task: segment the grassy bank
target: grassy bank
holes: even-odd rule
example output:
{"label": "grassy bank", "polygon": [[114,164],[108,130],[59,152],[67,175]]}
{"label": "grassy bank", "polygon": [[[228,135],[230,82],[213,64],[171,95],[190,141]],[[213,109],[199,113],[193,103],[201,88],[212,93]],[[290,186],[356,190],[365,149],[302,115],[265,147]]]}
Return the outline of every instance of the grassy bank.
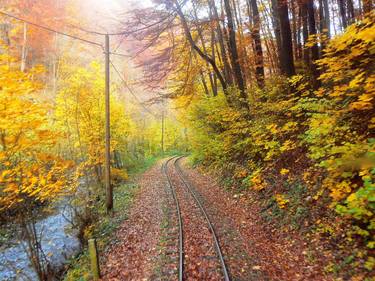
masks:
{"label": "grassy bank", "polygon": [[[115,187],[114,192],[114,201],[115,211],[112,216],[107,216],[104,204],[100,204],[98,220],[86,230],[91,233],[89,236],[97,240],[99,255],[104,251],[109,242],[113,242],[115,232],[124,220],[128,219],[128,214],[139,187],[135,182],[135,178],[153,165],[160,157],[153,157],[145,160],[143,164],[139,164],[129,171],[130,179],[128,182]],[[68,281],[76,281],[91,280],[90,266],[90,262],[87,249],[85,245],[83,252],[78,256],[70,260],[69,264],[67,266],[67,270],[63,280]]]}

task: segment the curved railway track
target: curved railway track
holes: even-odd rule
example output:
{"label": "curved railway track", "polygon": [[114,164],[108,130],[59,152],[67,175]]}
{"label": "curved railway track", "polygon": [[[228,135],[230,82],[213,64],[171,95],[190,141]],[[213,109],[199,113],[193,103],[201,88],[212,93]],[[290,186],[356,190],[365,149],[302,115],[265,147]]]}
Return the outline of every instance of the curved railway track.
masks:
{"label": "curved railway track", "polygon": [[178,251],[179,255],[178,268],[178,281],[184,281],[184,271],[186,260],[185,261],[184,242],[184,232],[183,213],[181,210],[180,203],[178,198],[177,189],[170,174],[168,170],[168,166],[173,160],[173,165],[178,176],[180,180],[183,185],[184,190],[190,195],[194,202],[196,207],[199,209],[200,213],[203,217],[211,236],[217,259],[219,260],[222,274],[224,281],[230,281],[230,279],[223,255],[215,230],[205,209],[201,202],[198,198],[193,188],[182,172],[178,162],[185,157],[174,157],[167,160],[162,166],[162,170],[167,180],[169,189],[170,189],[175,204],[178,221]]}
{"label": "curved railway track", "polygon": [[169,159],[163,164],[162,169],[163,172],[166,177],[168,182],[168,186],[170,189],[172,193],[173,199],[175,203],[177,216],[178,218],[178,227],[179,231],[178,238],[178,248],[179,258],[178,275],[179,281],[183,281],[184,256],[183,247],[183,232],[182,219],[180,207],[178,199],[169,174],[168,173],[168,163],[177,158],[175,157]]}

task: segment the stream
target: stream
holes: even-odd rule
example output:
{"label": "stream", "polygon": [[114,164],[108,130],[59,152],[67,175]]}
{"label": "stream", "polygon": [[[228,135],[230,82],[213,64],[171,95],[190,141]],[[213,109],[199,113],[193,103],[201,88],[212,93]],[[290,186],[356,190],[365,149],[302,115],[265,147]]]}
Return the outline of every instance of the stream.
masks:
{"label": "stream", "polygon": [[[62,269],[68,259],[79,253],[80,249],[80,244],[75,234],[71,229],[71,225],[66,218],[71,218],[72,214],[71,210],[63,204],[60,204],[55,213],[37,222],[36,227],[39,234],[42,230],[42,248],[53,268],[57,270]],[[14,245],[8,248],[0,249],[0,280],[3,281],[18,280],[37,281],[38,279],[36,274],[32,267],[25,249],[26,243],[25,241],[14,241]]]}

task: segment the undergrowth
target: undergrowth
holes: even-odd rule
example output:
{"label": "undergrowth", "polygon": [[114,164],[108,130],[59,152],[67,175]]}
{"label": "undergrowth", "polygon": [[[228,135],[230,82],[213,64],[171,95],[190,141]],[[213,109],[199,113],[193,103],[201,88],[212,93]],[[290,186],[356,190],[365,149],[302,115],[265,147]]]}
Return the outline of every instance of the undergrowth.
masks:
{"label": "undergrowth", "polygon": [[321,88],[313,89],[304,72],[287,79],[280,77],[269,78],[264,89],[250,89],[250,117],[229,106],[223,94],[213,98],[202,98],[191,106],[187,114],[189,123],[194,132],[192,142],[192,163],[219,172],[226,187],[236,186],[238,193],[247,189],[261,206],[263,220],[273,223],[286,232],[295,231],[301,233],[308,240],[323,246],[322,255],[328,258],[326,271],[345,279],[365,280],[375,267],[374,248],[375,214],[375,120],[374,111],[375,91],[374,44],[375,13],[367,18],[349,27],[344,34],[337,36],[329,42],[322,59],[318,61]]}
{"label": "undergrowth", "polygon": [[[99,256],[103,253],[108,245],[115,239],[114,234],[123,221],[128,218],[129,211],[136,194],[139,189],[139,186],[130,180],[126,183],[124,183],[114,188],[114,214],[107,216],[104,202],[100,202],[97,206],[99,206],[97,220],[87,228],[86,234],[87,238],[95,238],[97,241]],[[76,257],[71,259],[67,265],[67,271],[63,280],[68,281],[80,281],[91,280],[92,276],[91,275],[90,262],[87,247],[84,247],[83,251]],[[148,158],[141,164],[134,165],[134,167],[128,172],[132,179],[133,178],[142,173],[152,166],[160,157],[155,156]]]}

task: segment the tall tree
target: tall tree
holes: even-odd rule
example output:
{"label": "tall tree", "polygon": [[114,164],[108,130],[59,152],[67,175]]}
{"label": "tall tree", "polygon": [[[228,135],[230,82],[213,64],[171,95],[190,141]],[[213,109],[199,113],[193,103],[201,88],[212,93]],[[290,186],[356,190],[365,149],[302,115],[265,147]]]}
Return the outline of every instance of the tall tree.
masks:
{"label": "tall tree", "polygon": [[330,21],[329,16],[328,1],[326,0],[319,0],[319,30],[320,34],[325,34],[329,39]]}
{"label": "tall tree", "polygon": [[177,0],[176,2],[175,0],[175,5],[176,11],[181,21],[182,26],[186,37],[191,46],[198,54],[203,60],[207,62],[211,65],[221,84],[225,92],[228,87],[228,85],[218,67],[213,59],[202,51],[198,46],[192,36],[191,32],[184,14],[180,5]]}
{"label": "tall tree", "polygon": [[[302,32],[304,45],[306,45],[309,36],[308,21],[308,14],[307,5],[306,1],[302,0],[301,2],[300,0],[300,6],[302,25]],[[310,64],[310,60],[309,49],[305,47],[303,49],[303,57],[306,67]]]}
{"label": "tall tree", "polygon": [[282,43],[281,34],[280,23],[278,5],[278,0],[271,0],[272,12],[272,19],[273,27],[275,35],[277,49],[278,59],[278,64],[280,71],[282,67],[282,60],[281,56],[282,52]]}
{"label": "tall tree", "polygon": [[291,5],[292,23],[292,33],[293,41],[292,39],[293,45],[293,49],[295,60],[298,60],[299,58],[299,47],[298,49],[299,37],[298,39],[299,34],[298,19],[298,8],[299,8],[296,2],[292,0]]}
{"label": "tall tree", "polygon": [[7,46],[10,46],[10,34],[9,34],[11,29],[10,26],[10,24],[6,23],[1,23],[0,26],[0,38],[3,43]]}
{"label": "tall tree", "polygon": [[330,39],[331,33],[331,28],[330,13],[329,9],[328,0],[322,0],[323,9],[324,11],[325,27],[327,30],[327,34]]}
{"label": "tall tree", "polygon": [[[315,64],[316,62],[319,58],[319,48],[317,42],[314,42],[313,46],[311,48],[311,57],[310,70],[312,75],[313,81],[313,87],[315,88],[319,87],[318,76],[319,76],[319,72]],[[309,35],[312,36],[316,35],[317,33],[315,17],[315,13],[314,4],[313,0],[307,0],[307,5],[306,3],[308,16],[309,30]]]}
{"label": "tall tree", "polygon": [[353,0],[347,0],[347,11],[348,23],[351,24],[354,22],[355,18],[355,14]]}
{"label": "tall tree", "polygon": [[256,0],[247,0],[251,3],[248,3],[251,8],[252,16],[252,28],[251,32],[254,43],[255,54],[256,74],[256,79],[259,87],[264,87],[264,78],[265,74],[264,69],[264,62],[263,51],[260,33],[260,24],[261,26],[258,6]]}
{"label": "tall tree", "polygon": [[[197,24],[196,24],[196,28],[199,38],[201,42],[202,50],[207,56],[209,56],[208,51],[206,47],[206,44],[201,25]],[[200,71],[201,78],[203,85],[206,90],[208,93],[208,89],[205,77],[204,76],[204,72],[202,68]],[[208,76],[210,83],[214,96],[215,94],[215,88],[214,81],[212,75],[209,74],[209,77]],[[197,10],[195,3],[193,3],[193,9],[195,20],[197,23],[199,20]],[[208,62],[206,60],[206,71],[210,74],[210,66]],[[214,54],[210,57],[215,61],[215,56]]]}
{"label": "tall tree", "polygon": [[214,27],[215,31],[213,29],[213,34],[216,30],[217,39],[219,44],[220,49],[220,53],[223,64],[223,69],[225,81],[229,84],[232,84],[233,80],[232,77],[232,73],[230,65],[228,61],[226,47],[225,48],[224,37],[223,32],[220,25],[219,17],[217,8],[214,0],[209,0],[209,8],[211,20],[212,21],[214,22]]}
{"label": "tall tree", "polygon": [[373,0],[362,0],[363,4],[362,2],[363,8],[363,13],[366,14],[372,11],[374,7],[373,6]]}
{"label": "tall tree", "polygon": [[346,8],[346,4],[345,0],[338,0],[338,4],[340,16],[341,18],[342,28],[345,29],[348,25],[347,15]]}
{"label": "tall tree", "polygon": [[[215,61],[198,46],[193,38],[192,34],[190,29],[186,18],[183,12],[180,4],[178,1],[174,1],[174,7],[175,11],[180,18],[181,24],[185,34],[185,36],[191,47],[203,60],[209,63],[212,67],[222,86],[225,95],[229,104],[233,104],[233,100],[228,94],[228,88],[229,86],[224,77],[218,66]],[[238,85],[240,92],[240,99],[237,104],[243,109],[249,111],[249,106],[247,102],[247,96],[245,91],[245,87],[242,83],[242,88]],[[235,66],[241,70],[240,65]],[[238,53],[237,57],[236,61],[238,61]]]}
{"label": "tall tree", "polygon": [[293,48],[291,30],[289,17],[289,13],[288,4],[286,0],[277,0],[278,8],[278,13],[280,24],[280,30],[282,47],[280,56],[281,60],[281,69],[282,73],[288,76],[292,76],[295,75],[295,70],[293,54]]}
{"label": "tall tree", "polygon": [[243,100],[247,99],[246,89],[245,85],[241,66],[239,62],[239,58],[236,39],[236,33],[232,13],[232,8],[229,0],[224,0],[224,6],[226,14],[228,30],[228,43],[230,58],[235,79],[237,85],[240,92],[240,95]]}

